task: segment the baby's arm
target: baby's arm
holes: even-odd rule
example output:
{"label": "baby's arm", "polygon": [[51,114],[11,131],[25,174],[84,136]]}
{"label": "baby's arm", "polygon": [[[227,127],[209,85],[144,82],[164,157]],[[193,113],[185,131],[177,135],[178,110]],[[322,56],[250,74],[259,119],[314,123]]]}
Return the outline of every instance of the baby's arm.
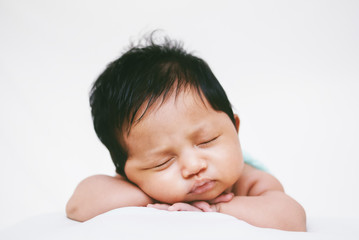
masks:
{"label": "baby's arm", "polygon": [[131,206],[144,206],[153,203],[152,199],[145,194],[136,186],[130,183],[123,178],[119,176],[114,177],[102,175],[96,175],[87,178],[78,185],[67,204],[66,209],[67,216],[71,219],[79,221],[85,221],[98,215],[116,208]]}
{"label": "baby's arm", "polygon": [[306,217],[305,212],[301,205],[297,203],[294,199],[285,194],[282,186],[277,179],[269,174],[246,165],[244,174],[235,186],[236,196],[229,202],[222,202],[215,205],[214,206],[217,211],[234,216],[256,226],[262,227],[273,228],[292,231],[306,231]]}
{"label": "baby's arm", "polygon": [[285,194],[282,186],[278,180],[269,174],[258,170],[246,164],[243,174],[239,180],[235,185],[233,190],[235,195],[223,194],[210,202],[200,201],[189,203],[176,203],[172,205],[164,204],[151,204],[148,206],[160,209],[172,211],[201,211],[208,212],[215,211],[231,215],[237,218],[245,221],[255,226],[261,227],[272,228],[291,231],[306,231],[306,218],[304,210],[296,201]]}

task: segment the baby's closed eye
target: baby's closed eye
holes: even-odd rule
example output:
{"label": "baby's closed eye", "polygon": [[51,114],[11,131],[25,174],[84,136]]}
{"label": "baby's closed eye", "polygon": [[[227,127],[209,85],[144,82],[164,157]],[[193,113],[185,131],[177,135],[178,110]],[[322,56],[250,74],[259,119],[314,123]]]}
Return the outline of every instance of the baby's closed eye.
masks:
{"label": "baby's closed eye", "polygon": [[172,157],[167,159],[163,161],[162,161],[158,164],[153,167],[153,168],[158,169],[162,169],[168,166],[175,158],[176,157]]}
{"label": "baby's closed eye", "polygon": [[201,144],[195,145],[201,147],[205,147],[209,146],[217,140],[220,136],[221,135],[217,135],[214,137],[208,139],[210,140],[205,140],[200,143]]}

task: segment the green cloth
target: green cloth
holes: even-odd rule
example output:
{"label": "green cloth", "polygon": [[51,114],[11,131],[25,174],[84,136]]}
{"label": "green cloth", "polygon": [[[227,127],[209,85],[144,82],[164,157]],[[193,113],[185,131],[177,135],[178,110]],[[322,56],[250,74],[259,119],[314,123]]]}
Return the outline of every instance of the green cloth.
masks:
{"label": "green cloth", "polygon": [[244,153],[243,156],[244,162],[249,165],[250,165],[255,168],[266,172],[269,172],[268,168],[265,166],[259,161],[253,158],[249,155],[246,153]]}

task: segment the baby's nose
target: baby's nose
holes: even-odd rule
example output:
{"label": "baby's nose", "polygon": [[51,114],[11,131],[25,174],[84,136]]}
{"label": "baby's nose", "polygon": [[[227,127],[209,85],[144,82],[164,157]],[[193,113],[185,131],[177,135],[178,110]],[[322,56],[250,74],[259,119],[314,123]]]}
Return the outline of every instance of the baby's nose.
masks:
{"label": "baby's nose", "polygon": [[194,154],[189,156],[187,155],[182,161],[182,175],[184,178],[188,178],[193,176],[196,175],[201,172],[205,169],[207,168],[207,161],[199,156],[197,156]]}

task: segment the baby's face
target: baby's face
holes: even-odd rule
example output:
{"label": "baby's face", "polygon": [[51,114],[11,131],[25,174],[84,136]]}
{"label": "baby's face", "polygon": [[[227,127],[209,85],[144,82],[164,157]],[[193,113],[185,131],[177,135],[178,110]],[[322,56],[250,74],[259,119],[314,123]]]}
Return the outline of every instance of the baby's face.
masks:
{"label": "baby's face", "polygon": [[146,113],[144,117],[139,123],[132,126],[129,136],[124,136],[124,142],[128,151],[128,159],[125,166],[125,172],[129,180],[133,182],[149,196],[161,202],[171,203],[178,202],[186,202],[198,200],[209,200],[216,197],[226,190],[230,190],[233,184],[238,180],[244,164],[236,127],[225,113],[213,110],[206,100],[204,104],[194,91],[189,90],[181,93],[175,98],[174,94],[161,104],[160,102],[153,105]]}

